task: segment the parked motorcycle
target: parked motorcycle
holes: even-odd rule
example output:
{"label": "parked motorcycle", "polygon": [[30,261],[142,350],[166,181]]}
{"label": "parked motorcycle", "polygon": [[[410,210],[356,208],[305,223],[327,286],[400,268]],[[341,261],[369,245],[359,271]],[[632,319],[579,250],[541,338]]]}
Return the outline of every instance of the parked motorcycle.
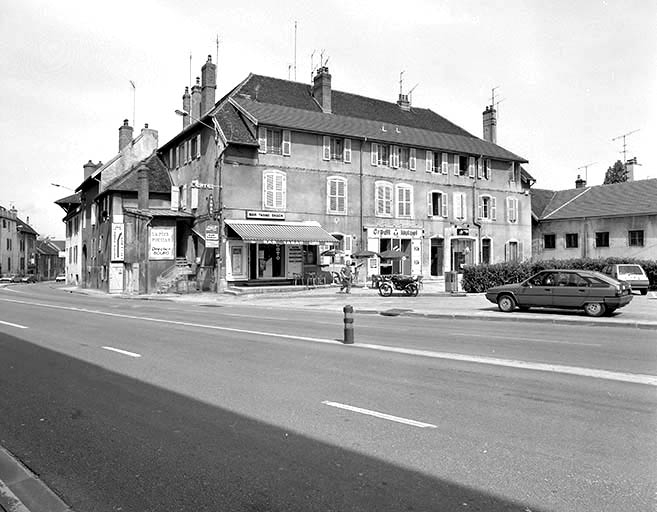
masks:
{"label": "parked motorcycle", "polygon": [[382,280],[379,285],[379,294],[384,297],[388,297],[391,296],[394,290],[402,291],[409,296],[417,296],[419,292],[419,286],[418,279],[414,277],[405,275],[392,275],[390,276],[382,276]]}

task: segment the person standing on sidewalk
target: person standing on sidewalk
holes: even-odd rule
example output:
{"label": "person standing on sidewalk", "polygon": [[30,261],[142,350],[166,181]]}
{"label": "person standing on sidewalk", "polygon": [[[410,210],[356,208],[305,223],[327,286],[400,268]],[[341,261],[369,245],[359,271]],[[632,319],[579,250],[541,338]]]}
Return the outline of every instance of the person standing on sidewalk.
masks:
{"label": "person standing on sidewalk", "polygon": [[351,289],[353,276],[352,273],[352,267],[349,261],[345,261],[345,263],[341,270],[341,280],[342,278],[340,292],[346,289],[345,293],[349,294]]}

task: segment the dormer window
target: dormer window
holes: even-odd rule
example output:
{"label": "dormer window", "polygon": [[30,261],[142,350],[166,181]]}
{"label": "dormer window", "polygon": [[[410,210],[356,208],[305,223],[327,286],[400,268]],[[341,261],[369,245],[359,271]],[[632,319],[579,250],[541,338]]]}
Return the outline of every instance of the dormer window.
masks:
{"label": "dormer window", "polygon": [[291,132],[288,130],[284,130],[259,126],[258,131],[259,153],[276,154],[286,156],[290,156],[291,152]]}

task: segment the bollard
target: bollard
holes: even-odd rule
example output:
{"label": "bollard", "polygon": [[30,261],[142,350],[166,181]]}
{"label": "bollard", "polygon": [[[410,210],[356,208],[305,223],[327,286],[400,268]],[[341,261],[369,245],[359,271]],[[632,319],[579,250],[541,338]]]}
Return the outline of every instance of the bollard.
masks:
{"label": "bollard", "polygon": [[354,344],[353,310],[354,312],[353,306],[349,305],[343,306],[344,318],[344,337],[343,344]]}

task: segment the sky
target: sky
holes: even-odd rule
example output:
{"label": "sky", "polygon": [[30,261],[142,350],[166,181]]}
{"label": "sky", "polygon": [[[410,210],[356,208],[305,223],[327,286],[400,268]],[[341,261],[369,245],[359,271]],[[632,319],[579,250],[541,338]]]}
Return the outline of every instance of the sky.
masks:
{"label": "sky", "polygon": [[622,157],[624,133],[628,158],[637,157],[640,164],[635,179],[657,178],[657,3],[644,0],[607,1],[589,0],[507,0],[503,2],[460,0],[353,1],[349,0],[240,2],[219,0],[167,1],[22,0],[2,3],[0,12],[0,206],[11,207],[41,235],[64,239],[63,210],[53,202],[70,194],[82,182],[84,162],[108,161],[118,152],[118,128],[127,118],[137,134],[145,124],[158,131],[161,145],[179,132],[183,120],[173,112],[181,107],[185,85],[194,79],[209,54],[217,64],[217,100],[251,73],[310,83],[312,65],[318,66],[321,54],[328,63],[333,89],[396,102],[403,72],[402,91],[412,91],[412,105],[435,111],[476,136],[482,137],[482,113],[494,89],[498,112],[497,144],[529,160],[526,168],[536,180],[534,188],[571,189],[579,173],[592,185],[602,184],[607,168]]}

